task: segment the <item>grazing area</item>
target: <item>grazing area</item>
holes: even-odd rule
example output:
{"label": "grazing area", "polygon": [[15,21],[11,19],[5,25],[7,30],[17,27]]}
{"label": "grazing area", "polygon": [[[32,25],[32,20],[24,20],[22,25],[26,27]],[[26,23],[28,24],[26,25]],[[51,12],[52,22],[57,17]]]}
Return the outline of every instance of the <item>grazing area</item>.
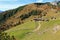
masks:
{"label": "grazing area", "polygon": [[[38,26],[36,28],[35,22],[34,21],[30,22],[32,21],[28,21],[28,22],[21,25],[19,25],[16,27],[14,27],[6,31],[4,31],[11,35],[14,35],[17,39],[18,40],[49,40],[47,39],[51,40],[60,40],[59,36],[60,38],[60,28],[59,30],[60,26],[60,20],[52,20],[48,22],[45,21],[44,23],[43,21],[41,22],[40,23],[41,26],[39,30],[33,32],[33,30],[35,30]],[[38,23],[39,23],[39,22],[38,21]],[[27,27],[27,25],[28,25],[28,26]],[[31,25],[31,26],[30,27],[30,25]],[[59,27],[59,28],[58,29],[58,27]],[[55,31],[56,31],[56,32],[55,33]],[[59,39],[57,39],[57,38],[58,38]]]}
{"label": "grazing area", "polygon": [[35,22],[33,20],[32,22],[30,21],[27,22],[21,25],[16,26],[18,27],[13,27],[13,28],[6,31],[7,32],[9,33],[7,34],[14,35],[16,38],[21,39],[22,39],[27,35],[32,32],[32,31],[35,27]]}
{"label": "grazing area", "polygon": [[[12,40],[60,40],[60,1],[59,2],[57,2],[57,5],[54,5],[52,3],[49,2],[46,2],[46,3],[32,3],[32,4],[24,5],[24,6],[19,7],[15,9],[12,9],[12,10],[7,10],[7,11],[0,13],[0,29],[2,32],[9,34],[7,35],[8,36],[8,35],[11,36]],[[7,39],[7,40],[9,40]],[[3,33],[2,34],[3,34]],[[5,34],[4,35],[5,35]],[[5,37],[4,38],[5,38]],[[10,37],[9,37],[10,38]],[[4,39],[3,40],[4,40]],[[10,40],[11,40],[11,39]]]}

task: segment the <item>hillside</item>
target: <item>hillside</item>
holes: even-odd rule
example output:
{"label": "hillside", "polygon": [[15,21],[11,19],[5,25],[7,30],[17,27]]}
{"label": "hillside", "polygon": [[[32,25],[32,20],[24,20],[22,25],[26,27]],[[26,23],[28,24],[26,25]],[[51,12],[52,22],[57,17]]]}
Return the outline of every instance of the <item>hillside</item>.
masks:
{"label": "hillside", "polygon": [[[45,19],[43,20],[48,19],[52,17],[53,19],[55,16],[59,18],[58,16],[59,14],[60,7],[53,5],[49,3],[32,3],[34,4],[30,4],[23,6],[19,7],[15,9],[9,10],[1,13],[0,16],[1,14],[0,19],[0,28],[1,30],[5,30],[18,25],[22,24],[26,22],[26,20],[33,20],[35,18],[40,18]],[[29,17],[33,16],[32,17],[32,18]],[[53,16],[52,14],[53,12]],[[57,13],[58,13],[58,14],[57,15]],[[43,17],[44,18],[42,18],[42,17]]]}
{"label": "hillside", "polygon": [[[44,21],[35,23],[35,21],[28,21],[25,23],[21,25],[19,25],[10,29],[5,31],[6,32],[10,35],[14,35],[16,39],[17,40],[60,40],[59,36],[60,38],[60,20],[51,20],[48,22],[45,21],[43,22]],[[41,27],[40,26],[39,30],[36,30],[37,26],[38,28],[38,23],[40,23]],[[34,31],[35,30],[37,31]]]}
{"label": "hillside", "polygon": [[8,33],[8,34],[12,36],[13,35],[16,39],[17,40],[60,40],[60,2],[57,3],[57,5],[52,5],[52,4],[48,2],[46,3],[34,3],[22,6],[15,9],[5,11],[5,12],[0,13],[0,30],[4,30],[3,31]]}

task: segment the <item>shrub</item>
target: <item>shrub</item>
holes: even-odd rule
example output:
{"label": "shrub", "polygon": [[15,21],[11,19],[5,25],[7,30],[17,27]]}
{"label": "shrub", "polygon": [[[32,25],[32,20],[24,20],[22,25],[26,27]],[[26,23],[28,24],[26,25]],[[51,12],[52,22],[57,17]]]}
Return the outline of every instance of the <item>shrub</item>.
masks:
{"label": "shrub", "polygon": [[11,36],[4,32],[0,31],[0,40],[16,40],[14,36],[11,37]]}

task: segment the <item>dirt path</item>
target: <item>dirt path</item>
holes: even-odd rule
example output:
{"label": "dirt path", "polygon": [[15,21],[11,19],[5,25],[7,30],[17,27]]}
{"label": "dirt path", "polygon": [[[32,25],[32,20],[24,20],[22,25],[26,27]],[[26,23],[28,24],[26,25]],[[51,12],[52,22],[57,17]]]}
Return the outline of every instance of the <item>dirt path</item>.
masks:
{"label": "dirt path", "polygon": [[42,21],[39,21],[39,23],[37,27],[37,28],[34,29],[33,32],[38,31],[40,29],[41,25],[40,22]]}

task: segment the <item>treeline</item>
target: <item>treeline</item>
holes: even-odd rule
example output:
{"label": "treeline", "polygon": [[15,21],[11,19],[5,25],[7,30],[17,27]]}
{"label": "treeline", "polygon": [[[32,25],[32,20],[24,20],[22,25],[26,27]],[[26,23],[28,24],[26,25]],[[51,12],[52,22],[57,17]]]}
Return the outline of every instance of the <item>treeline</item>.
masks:
{"label": "treeline", "polygon": [[[4,23],[0,25],[0,30],[3,30],[3,31],[6,30],[12,27],[12,26],[15,26],[20,24],[23,23],[23,21],[21,22],[20,21],[15,22],[14,24],[13,22],[10,22],[10,24],[5,24]],[[21,20],[27,19],[26,18],[29,18],[31,15],[39,15],[41,13],[41,11],[34,10],[28,13],[23,14],[19,18],[21,18]],[[1,20],[3,20],[4,21],[7,20],[10,16],[14,15],[14,13],[12,13],[12,11],[11,12],[4,15],[4,18],[2,13],[0,18],[1,18]],[[6,19],[4,20],[4,19]],[[3,18],[3,19],[2,19]]]}
{"label": "treeline", "polygon": [[[23,10],[25,6],[22,6],[15,9],[11,10],[10,10],[0,13],[0,28],[1,30],[5,30],[11,28],[9,27],[13,25],[12,24],[8,24],[8,25],[4,23],[7,19],[16,14],[17,12],[22,10],[22,8]],[[20,22],[19,21],[19,23],[20,23]]]}
{"label": "treeline", "polygon": [[22,15],[20,16],[21,20],[23,20],[30,17],[31,15],[35,16],[33,15],[40,15],[41,13],[41,11],[34,10],[30,12]]}
{"label": "treeline", "polygon": [[22,6],[15,9],[11,10],[10,10],[0,13],[0,21],[5,20],[6,20],[10,17],[17,13],[17,12],[22,10],[25,6]]}

